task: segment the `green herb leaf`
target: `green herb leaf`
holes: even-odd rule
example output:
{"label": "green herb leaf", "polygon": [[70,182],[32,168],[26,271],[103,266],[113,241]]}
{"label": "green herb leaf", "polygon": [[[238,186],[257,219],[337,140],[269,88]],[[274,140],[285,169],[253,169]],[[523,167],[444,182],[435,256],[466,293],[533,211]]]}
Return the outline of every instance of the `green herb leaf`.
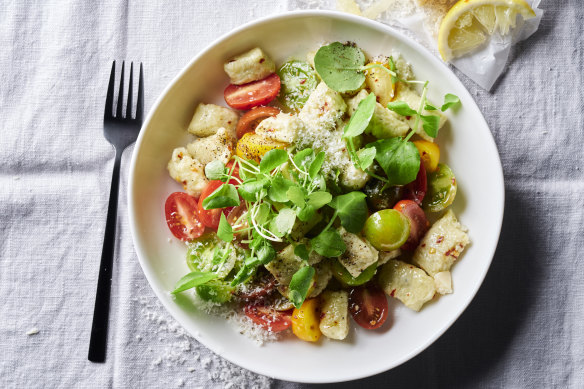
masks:
{"label": "green herb leaf", "polygon": [[359,102],[359,104],[356,110],[351,117],[349,122],[345,128],[343,136],[345,138],[350,138],[358,136],[362,134],[368,126],[370,122],[374,112],[376,104],[376,97],[374,93],[369,93],[367,97]]}
{"label": "green herb leaf", "polygon": [[360,68],[365,64],[365,57],[362,51],[354,45],[347,44],[343,44],[339,42],[334,42],[326,46],[322,46],[317,52],[314,58],[315,68],[317,72],[329,88],[339,92],[355,91],[362,86],[365,80],[365,76],[363,72]]}
{"label": "green herb leaf", "polygon": [[181,292],[203,284],[213,279],[217,278],[217,274],[210,272],[201,272],[195,271],[188,274],[183,277],[176,283],[175,288],[171,293],[176,294]]}
{"label": "green herb leaf", "polygon": [[455,109],[459,108],[462,105],[460,100],[459,97],[453,94],[447,93],[444,98],[444,103],[441,108],[442,113],[443,112],[450,108]]}
{"label": "green herb leaf", "polygon": [[314,159],[311,163],[308,170],[309,176],[313,180],[317,175],[321,168],[324,161],[326,154],[322,151],[317,154],[316,155]]}
{"label": "green herb leaf", "polygon": [[305,193],[303,189],[301,187],[297,186],[293,186],[288,189],[287,194],[287,198],[295,205],[301,208],[305,205]]}
{"label": "green herb leaf", "polygon": [[296,165],[301,168],[305,168],[305,165],[306,167],[308,161],[313,160],[310,158],[313,154],[313,150],[311,148],[307,148],[300,151],[294,156],[293,160]]}
{"label": "green herb leaf", "polygon": [[327,204],[332,200],[332,196],[330,193],[323,191],[317,191],[312,193],[306,198],[308,199],[307,204],[312,207],[316,210]]}
{"label": "green herb leaf", "polygon": [[263,265],[267,264],[272,261],[275,257],[276,256],[276,252],[272,245],[270,244],[266,241],[264,245],[263,245],[258,249],[256,253],[259,263]]}
{"label": "green herb leaf", "polygon": [[255,216],[255,220],[258,224],[262,225],[263,224],[267,221],[271,211],[271,209],[270,205],[264,202],[260,204],[259,204],[257,213]]}
{"label": "green herb leaf", "polygon": [[296,219],[296,213],[292,209],[288,208],[282,208],[279,212],[275,218],[270,222],[270,229],[276,236],[281,237],[289,233],[293,226]]}
{"label": "green herb leaf", "polygon": [[217,231],[217,236],[221,239],[226,242],[230,242],[232,241],[234,236],[233,232],[232,227],[227,221],[224,213],[222,212],[221,211],[221,216]]}
{"label": "green herb leaf", "polygon": [[439,109],[434,106],[426,102],[424,108],[425,110],[430,111],[434,111]]}
{"label": "green herb leaf", "polygon": [[305,261],[308,261],[309,257],[309,251],[305,244],[299,244],[295,246],[294,250],[294,254],[299,257]]}
{"label": "green herb leaf", "polygon": [[375,147],[369,147],[359,150],[357,153],[359,161],[359,167],[363,170],[365,170],[371,166],[375,158],[376,152],[376,151]]}
{"label": "green herb leaf", "polygon": [[238,192],[234,185],[230,184],[223,184],[213,192],[209,196],[203,200],[203,208],[206,210],[235,206],[239,205],[240,203]]}
{"label": "green herb leaf", "polygon": [[280,149],[272,149],[265,154],[262,158],[259,165],[261,173],[268,173],[288,160],[288,155],[287,151]]}
{"label": "green herb leaf", "polygon": [[305,299],[307,295],[313,279],[315,273],[315,269],[310,266],[305,266],[300,269],[293,275],[289,285],[289,296],[290,300],[296,308],[300,308]]}
{"label": "green herb leaf", "polygon": [[287,192],[289,188],[295,185],[293,182],[287,179],[280,175],[278,175],[272,179],[270,185],[268,189],[268,196],[272,201],[279,202],[286,202],[289,200],[287,196]]}
{"label": "green herb leaf", "polygon": [[420,118],[422,122],[423,128],[427,135],[433,138],[437,137],[438,129],[439,129],[440,117],[436,115],[420,115]]}
{"label": "green herb leaf", "polygon": [[253,266],[243,265],[232,281],[230,285],[233,286],[246,282],[255,272],[257,267]]}
{"label": "green herb leaf", "polygon": [[268,179],[264,177],[254,178],[247,180],[237,188],[239,193],[242,198],[248,201],[257,201],[257,195],[261,190],[268,183]]}
{"label": "green herb leaf", "polygon": [[378,141],[371,144],[375,146],[377,151],[376,156],[377,161],[386,174],[390,185],[404,185],[410,183],[416,178],[419,168],[420,162],[420,158],[418,150],[412,142],[405,142],[400,138],[397,137]]}
{"label": "green herb leaf", "polygon": [[417,115],[417,111],[411,108],[406,102],[402,101],[395,101],[397,102],[392,102],[388,103],[387,108],[403,116],[412,116]]}
{"label": "green herb leaf", "polygon": [[223,162],[215,160],[208,163],[205,167],[205,173],[206,177],[210,180],[220,180],[224,181],[228,178],[225,176],[227,172],[226,168]]}
{"label": "green herb leaf", "polygon": [[337,257],[344,253],[346,249],[346,246],[342,238],[337,230],[333,229],[328,229],[317,236],[310,241],[312,249],[317,252],[317,253],[326,257]]}
{"label": "green herb leaf", "polygon": [[346,230],[353,233],[357,233],[361,231],[368,216],[368,208],[365,200],[366,196],[363,192],[355,191],[334,198],[329,205],[336,210],[338,215],[341,220],[341,223]]}
{"label": "green herb leaf", "polygon": [[307,204],[300,208],[297,212],[298,219],[299,219],[303,222],[307,222],[313,218],[315,216],[316,212],[315,208],[312,206]]}

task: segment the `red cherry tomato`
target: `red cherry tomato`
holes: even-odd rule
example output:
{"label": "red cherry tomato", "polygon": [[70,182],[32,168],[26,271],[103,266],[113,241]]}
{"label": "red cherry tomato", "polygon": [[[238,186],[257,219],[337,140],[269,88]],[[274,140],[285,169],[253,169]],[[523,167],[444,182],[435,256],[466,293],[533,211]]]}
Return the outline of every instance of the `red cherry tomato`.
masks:
{"label": "red cherry tomato", "polygon": [[355,322],[365,329],[376,329],[383,325],[388,316],[388,303],[384,292],[378,286],[371,285],[351,289],[349,296],[349,310]]}
{"label": "red cherry tomato", "polygon": [[409,219],[410,225],[410,234],[408,240],[401,247],[402,249],[409,250],[413,250],[418,246],[419,242],[423,237],[429,228],[429,223],[425,214],[421,207],[412,200],[400,200],[394,207],[394,209],[402,213]]}
{"label": "red cherry tomato", "polygon": [[251,301],[260,299],[270,294],[275,290],[277,283],[276,279],[270,274],[268,274],[248,284],[245,292],[241,292],[238,296],[242,299],[247,301]]}
{"label": "red cherry tomato", "polygon": [[224,183],[218,180],[211,180],[204,189],[199,199],[198,208],[198,213],[200,221],[202,222],[204,226],[215,229],[218,227],[221,215],[221,209],[217,209],[205,210],[203,207],[203,200],[206,198]]}
{"label": "red cherry tomato", "polygon": [[234,109],[245,110],[258,106],[267,104],[277,96],[280,90],[280,79],[277,74],[274,73],[264,79],[241,85],[230,84],[224,91],[224,98],[227,104]]}
{"label": "red cherry tomato", "polygon": [[249,304],[244,307],[244,313],[256,324],[269,331],[276,332],[285,330],[291,326],[291,318],[292,316],[291,311],[276,311],[273,307],[251,304]]}
{"label": "red cherry tomato", "polygon": [[405,187],[404,199],[409,199],[415,201],[420,207],[427,191],[427,180],[426,171],[423,163],[421,161],[420,166],[416,179]]}
{"label": "red cherry tomato", "polygon": [[240,139],[245,133],[249,132],[253,132],[259,123],[266,118],[275,116],[279,114],[280,110],[274,107],[255,107],[249,111],[244,114],[239,120],[236,129],[237,138]]}
{"label": "red cherry tomato", "polygon": [[[233,170],[232,177],[239,179],[240,179],[239,172],[239,165],[237,165]],[[234,162],[232,161],[231,161],[227,163],[226,167],[230,172],[233,167]],[[238,180],[232,179],[228,182],[231,184],[239,184]]]}
{"label": "red cherry tomato", "polygon": [[194,197],[182,192],[175,192],[168,197],[165,203],[165,215],[168,226],[173,235],[180,240],[187,241],[195,239],[202,235],[205,227],[200,220],[197,209],[198,207],[197,201]]}

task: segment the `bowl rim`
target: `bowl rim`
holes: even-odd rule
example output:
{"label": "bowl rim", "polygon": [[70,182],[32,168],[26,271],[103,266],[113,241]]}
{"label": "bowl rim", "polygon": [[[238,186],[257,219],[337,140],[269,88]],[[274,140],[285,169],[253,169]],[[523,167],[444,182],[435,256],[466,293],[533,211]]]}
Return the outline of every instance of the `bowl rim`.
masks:
{"label": "bowl rim", "polygon": [[[442,336],[463,313],[474,298],[482,285],[493,260],[499,242],[505,206],[505,191],[503,170],[497,146],[492,133],[481,111],[471,94],[449,67],[418,42],[390,26],[367,18],[338,11],[326,10],[297,10],[261,17],[246,23],[222,35],[208,44],[194,56],[168,84],[153,103],[143,124],[140,133],[133,149],[129,173],[127,197],[129,222],[134,248],[143,272],[151,288],[167,312],[201,344],[216,354],[236,365],[256,373],[277,379],[302,383],[328,383],[343,382],[361,379],[388,371],[410,360],[432,345],[438,338]],[[496,166],[491,166],[499,183],[497,192],[493,192],[493,198],[502,211],[497,215],[489,215],[497,229],[495,244],[483,255],[489,258],[488,264],[474,286],[467,300],[458,308],[458,312],[430,337],[425,344],[412,350],[384,368],[370,369],[355,374],[338,377],[328,377],[304,379],[300,376],[291,374],[274,376],[244,359],[237,360],[223,353],[220,349],[210,346],[208,341],[198,333],[193,333],[174,312],[178,308],[171,305],[163,296],[164,291],[155,288],[154,275],[148,267],[144,259],[145,255],[139,240],[136,219],[136,210],[133,203],[135,174],[138,152],[142,144],[145,131],[166,95],[183,77],[198,60],[214,49],[217,45],[246,30],[265,23],[271,23],[278,20],[294,19],[305,17],[325,17],[359,24],[384,30],[386,34],[403,41],[419,53],[434,66],[438,67],[451,78],[449,82],[458,82],[466,95],[464,99],[471,102],[476,107],[483,125],[489,130],[486,137],[496,151]]]}

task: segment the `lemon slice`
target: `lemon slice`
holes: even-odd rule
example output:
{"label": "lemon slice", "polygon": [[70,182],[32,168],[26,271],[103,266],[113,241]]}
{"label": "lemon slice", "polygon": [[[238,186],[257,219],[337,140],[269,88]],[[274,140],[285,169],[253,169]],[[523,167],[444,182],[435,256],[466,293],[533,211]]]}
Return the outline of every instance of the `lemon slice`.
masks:
{"label": "lemon slice", "polygon": [[502,35],[508,34],[510,30],[516,26],[517,15],[521,15],[525,21],[535,16],[535,11],[523,0],[459,0],[449,11],[442,20],[438,36],[438,47],[442,58],[446,61],[470,52],[482,45],[493,34],[497,31]]}

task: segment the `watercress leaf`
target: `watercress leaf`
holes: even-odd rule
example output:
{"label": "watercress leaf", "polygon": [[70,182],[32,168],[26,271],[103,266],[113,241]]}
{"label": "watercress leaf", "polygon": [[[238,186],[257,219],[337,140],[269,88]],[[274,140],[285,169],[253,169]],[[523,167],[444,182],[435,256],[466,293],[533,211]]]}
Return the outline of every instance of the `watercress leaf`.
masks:
{"label": "watercress leaf", "polygon": [[453,94],[447,93],[444,98],[444,103],[441,108],[442,113],[443,112],[450,108],[455,109],[456,109],[462,105],[460,100],[459,97]]}
{"label": "watercress leaf", "polygon": [[308,195],[307,200],[307,204],[312,207],[316,210],[327,204],[332,200],[332,196],[330,193],[323,191],[317,191]]}
{"label": "watercress leaf", "polygon": [[413,116],[417,114],[417,111],[411,108],[406,102],[402,101],[394,101],[396,102],[392,102],[388,103],[387,108],[403,116]]}
{"label": "watercress leaf", "polygon": [[424,107],[425,110],[430,111],[434,111],[439,109],[429,103],[426,102],[425,106]]}
{"label": "watercress leaf", "polygon": [[268,189],[268,196],[272,201],[277,202],[286,202],[289,200],[287,196],[287,192],[289,188],[295,185],[293,182],[287,179],[280,175],[278,175],[272,179],[270,185]]}
{"label": "watercress leaf", "polygon": [[305,194],[304,190],[300,187],[296,185],[290,187],[287,192],[287,198],[295,205],[301,208],[305,205]]}
{"label": "watercress leaf", "polygon": [[355,191],[334,198],[328,205],[336,210],[342,225],[346,230],[353,233],[357,233],[361,231],[368,216],[368,208],[365,200],[366,196],[363,192]]}
{"label": "watercress leaf", "polygon": [[[240,178],[244,180],[248,180],[257,177],[257,173],[252,171],[252,170],[254,170],[245,164],[240,162],[240,166],[239,173]],[[246,160],[247,163],[257,167],[258,165],[255,161],[251,160]]]}
{"label": "watercress leaf", "polygon": [[395,138],[385,139],[373,143],[377,151],[375,158],[386,174],[390,185],[404,185],[413,181],[416,177],[419,169],[420,161],[419,153],[413,142],[405,142],[400,138]]}
{"label": "watercress leaf", "polygon": [[257,196],[260,192],[263,187],[268,183],[268,179],[264,177],[260,177],[258,178],[254,178],[247,180],[237,188],[239,193],[242,198],[248,201],[257,201]]}
{"label": "watercress leaf", "polygon": [[217,236],[221,239],[226,242],[230,242],[232,241],[234,236],[232,228],[232,226],[228,223],[224,213],[222,212],[221,211],[221,216],[217,231]]}
{"label": "watercress leaf", "polygon": [[309,289],[312,283],[313,278],[315,273],[315,269],[310,266],[305,266],[300,269],[293,275],[289,285],[289,296],[290,300],[296,308],[300,308],[306,297]]}
{"label": "watercress leaf", "polygon": [[427,135],[433,138],[437,137],[438,129],[439,129],[440,117],[436,115],[420,115],[420,118],[422,122],[423,128]]}
{"label": "watercress leaf", "polygon": [[192,288],[206,283],[209,281],[218,277],[216,273],[210,272],[201,272],[195,271],[188,274],[183,277],[176,283],[175,288],[172,292],[174,295],[181,292]]}
{"label": "watercress leaf", "polygon": [[223,162],[218,160],[215,160],[208,163],[205,167],[205,173],[206,177],[210,180],[219,180],[226,181],[227,177],[226,178],[227,171]]}
{"label": "watercress leaf", "polygon": [[266,223],[271,211],[269,204],[265,203],[261,203],[258,207],[257,214],[255,214],[255,220],[258,224],[262,225],[262,224]]}
{"label": "watercress leaf", "polygon": [[351,117],[349,122],[344,129],[343,138],[349,138],[358,136],[362,134],[368,126],[370,122],[374,112],[376,104],[376,97],[374,93],[369,93],[369,95],[364,99],[360,101],[358,106],[356,110]]}
{"label": "watercress leaf", "polygon": [[261,173],[268,173],[288,160],[288,155],[287,151],[280,149],[272,149],[265,154],[262,158],[259,165]]}
{"label": "watercress leaf", "polygon": [[297,213],[298,219],[299,219],[303,222],[307,222],[314,218],[316,211],[314,207],[310,205],[306,204],[301,208],[298,209]]}
{"label": "watercress leaf", "polygon": [[326,154],[322,151],[317,154],[316,155],[313,161],[311,162],[308,170],[309,176],[313,180],[317,175],[321,168],[324,161]]}
{"label": "watercress leaf", "polygon": [[365,80],[365,76],[361,68],[365,63],[365,56],[361,50],[354,45],[334,42],[328,45],[323,46],[318,50],[314,58],[315,68],[319,75],[328,87],[338,92],[344,92],[356,90],[362,86]]}
{"label": "watercress leaf", "polygon": [[213,192],[209,196],[203,200],[203,208],[206,210],[235,206],[239,205],[240,203],[238,192],[234,185],[230,184],[223,184]]}
{"label": "watercress leaf", "polygon": [[307,148],[300,151],[294,156],[293,160],[296,165],[301,168],[304,168],[307,163],[307,162],[312,160],[312,158],[309,158],[313,155],[313,151],[311,148]]}
{"label": "watercress leaf", "polygon": [[308,261],[309,257],[309,251],[305,244],[299,244],[295,246],[294,250],[294,254],[299,257],[305,261]]}
{"label": "watercress leaf", "polygon": [[318,190],[326,191],[326,182],[322,174],[317,174],[315,178],[314,176],[313,183],[314,187]]}
{"label": "watercress leaf", "polygon": [[292,209],[288,208],[282,208],[273,220],[270,223],[270,229],[276,236],[281,237],[289,233],[293,226],[296,219],[296,213]]}
{"label": "watercress leaf", "polygon": [[276,252],[272,245],[266,242],[266,243],[261,246],[256,252],[257,258],[260,264],[264,265],[270,262],[275,258],[276,254]]}
{"label": "watercress leaf", "polygon": [[375,147],[369,147],[359,150],[357,153],[359,161],[359,167],[363,170],[365,170],[372,165],[373,162],[376,154],[376,150]]}
{"label": "watercress leaf", "polygon": [[333,229],[328,229],[321,233],[310,241],[312,249],[317,252],[317,253],[326,257],[337,257],[344,253],[346,249],[345,243],[337,230]]}

